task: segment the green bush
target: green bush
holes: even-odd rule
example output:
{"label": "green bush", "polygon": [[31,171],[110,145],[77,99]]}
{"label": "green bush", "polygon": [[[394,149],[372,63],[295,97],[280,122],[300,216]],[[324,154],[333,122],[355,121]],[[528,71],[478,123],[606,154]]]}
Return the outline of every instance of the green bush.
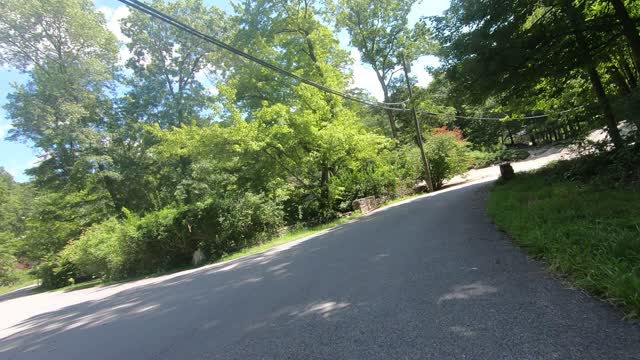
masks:
{"label": "green bush", "polygon": [[475,150],[469,152],[470,162],[470,168],[476,169],[488,167],[496,164],[500,162],[497,152],[487,152]]}
{"label": "green bush", "polygon": [[396,152],[397,156],[395,160],[394,166],[398,175],[401,185],[407,187],[413,187],[418,182],[424,180],[424,172],[420,152],[417,146],[410,144],[412,145],[406,145],[400,148]]}
{"label": "green bush", "polygon": [[530,156],[529,152],[523,149],[505,149],[500,151],[496,154],[496,158],[500,161],[520,161],[526,159]]}
{"label": "green bush", "polygon": [[[398,183],[398,176],[391,163],[391,158],[381,158],[376,161],[364,161],[359,164],[357,168],[350,169],[350,171],[344,171],[332,180],[332,191],[336,194],[337,202],[336,210],[343,212],[352,210],[351,205],[354,200],[369,196],[374,196],[378,197],[392,195],[394,194]],[[389,153],[384,155],[390,157]]]}
{"label": "green bush", "polygon": [[14,283],[19,279],[15,271],[16,258],[11,255],[4,253],[0,253],[0,286],[5,286],[10,285]]}
{"label": "green bush", "polygon": [[282,221],[284,214],[281,205],[262,194],[245,193],[240,195],[232,196],[222,199],[216,199],[209,201],[192,213],[193,222],[192,231],[198,241],[198,245],[208,255],[214,258],[219,258],[231,252],[254,245],[275,234],[279,228],[283,225]]}
{"label": "green bush", "polygon": [[439,132],[428,137],[425,141],[424,145],[425,153],[429,161],[432,179],[435,189],[441,188],[444,182],[454,176],[462,173],[467,170],[470,162],[469,153],[467,143],[458,138],[455,133]]}
{"label": "green bush", "polygon": [[63,250],[62,257],[68,260],[76,266],[80,273],[90,276],[94,276],[112,279],[127,275],[126,266],[128,261],[126,248],[133,239],[125,224],[115,218],[111,218],[101,223],[94,225],[82,234],[79,239],[72,242]]}
{"label": "green bush", "polygon": [[[218,258],[230,252],[254,245],[274,234],[282,224],[283,213],[281,207],[263,195],[245,194],[223,199],[211,199],[188,208],[165,208],[148,214],[140,218],[127,214],[123,220],[112,218],[92,226],[77,239],[69,244],[54,261],[47,261],[41,267],[40,276],[49,287],[66,286],[69,278],[83,278],[98,277],[111,280],[168,270],[179,266],[188,264],[194,251],[200,248],[212,258]],[[73,267],[64,267],[69,263]]]}
{"label": "green bush", "polygon": [[41,281],[41,286],[46,289],[53,289],[71,285],[80,281],[86,280],[86,278],[80,275],[80,272],[76,266],[70,261],[58,255],[49,255],[42,259],[40,263],[35,270],[34,273]]}
{"label": "green bush", "polygon": [[504,161],[522,161],[530,156],[529,152],[523,149],[503,149],[495,152],[473,151],[469,151],[470,161],[470,167],[475,169],[492,166]]}
{"label": "green bush", "polygon": [[[424,145],[425,153],[429,162],[433,184],[436,189],[440,189],[445,181],[467,170],[472,160],[469,154],[467,143],[463,141],[454,133],[439,131],[438,133],[431,135],[425,139]],[[401,182],[408,186],[413,186],[416,182],[424,180],[424,175],[421,156],[418,147],[414,145],[407,145],[398,150],[398,159],[395,165]]]}

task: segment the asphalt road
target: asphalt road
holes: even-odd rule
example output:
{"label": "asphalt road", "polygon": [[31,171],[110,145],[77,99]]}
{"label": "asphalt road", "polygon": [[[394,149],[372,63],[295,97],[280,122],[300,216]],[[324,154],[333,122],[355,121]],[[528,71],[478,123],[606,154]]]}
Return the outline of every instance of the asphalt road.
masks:
{"label": "asphalt road", "polygon": [[0,359],[404,359],[640,359],[640,326],[622,320],[622,314],[611,306],[567,287],[544,271],[541,265],[529,259],[493,226],[483,211],[489,183],[455,189],[379,211],[311,239],[237,261],[158,278],[105,288],[80,290],[68,293],[46,293],[16,298],[0,298]]}

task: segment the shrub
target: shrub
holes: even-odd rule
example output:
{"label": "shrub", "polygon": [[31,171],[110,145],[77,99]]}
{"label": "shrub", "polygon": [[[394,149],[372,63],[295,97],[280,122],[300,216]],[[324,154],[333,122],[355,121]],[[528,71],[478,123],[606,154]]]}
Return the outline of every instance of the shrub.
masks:
{"label": "shrub", "polygon": [[131,225],[135,230],[133,240],[126,249],[129,253],[130,272],[137,274],[161,271],[188,263],[192,254],[196,249],[197,245],[190,232],[191,222],[188,209],[176,207],[168,207],[149,213],[141,218],[129,217]]}
{"label": "shrub", "polygon": [[76,266],[70,261],[59,255],[54,254],[44,257],[34,271],[34,273],[41,281],[41,286],[46,289],[53,289],[71,285],[79,281],[85,280],[86,278],[80,275],[80,272]]}
{"label": "shrub", "polygon": [[[425,139],[424,144],[425,154],[429,162],[433,184],[436,189],[441,188],[444,182],[454,176],[462,173],[467,170],[472,160],[469,154],[467,143],[459,138],[459,134],[454,131],[446,131],[440,128],[433,131],[435,132]],[[413,186],[415,183],[424,179],[424,172],[420,152],[417,146],[413,145],[406,145],[398,150],[397,160],[395,165],[401,182],[408,186]]]}
{"label": "shrub", "polygon": [[14,283],[19,279],[15,271],[16,258],[11,255],[4,253],[0,253],[0,286],[5,286],[10,285]]}
{"label": "shrub", "polygon": [[523,149],[505,149],[500,151],[496,154],[496,158],[500,161],[518,161],[526,159],[530,156],[529,152]]}
{"label": "shrub", "polygon": [[460,139],[458,135],[454,132],[437,131],[426,139],[424,145],[425,153],[429,161],[432,179],[435,189],[441,188],[444,182],[456,175],[462,173],[468,169],[470,160],[467,143]]}
{"label": "shrub", "polygon": [[193,211],[190,217],[193,219],[192,234],[198,240],[198,244],[210,257],[219,258],[230,252],[254,245],[275,234],[279,228],[283,225],[282,221],[284,214],[281,205],[262,194],[244,193],[222,199],[212,199]]}
{"label": "shrub", "polygon": [[497,152],[487,152],[474,150],[469,152],[470,162],[470,168],[476,169],[488,167],[496,164],[500,162]]}
{"label": "shrub", "polygon": [[523,149],[503,149],[495,152],[473,151],[469,151],[470,161],[470,167],[475,169],[492,166],[504,161],[518,161],[526,159],[530,156],[529,152]]}
{"label": "shrub", "polygon": [[101,223],[94,225],[87,230],[76,240],[72,242],[61,252],[61,256],[71,262],[77,269],[80,275],[86,277],[98,277],[111,280],[124,278],[128,276],[151,273],[168,269],[174,266],[187,262],[196,246],[188,243],[192,240],[187,238],[179,220],[183,214],[179,209],[171,208],[167,208],[152,212],[141,218],[130,215],[126,209],[124,219],[111,218]]}
{"label": "shrub", "polygon": [[130,215],[126,210],[124,219],[112,218],[88,228],[77,240],[70,243],[56,259],[44,263],[39,274],[48,287],[66,286],[69,278],[83,278],[98,277],[106,279],[121,279],[129,276],[147,274],[171,269],[179,266],[188,264],[194,251],[200,248],[211,257],[218,258],[230,252],[254,245],[274,234],[282,224],[283,213],[280,205],[264,196],[247,193],[220,199],[210,199],[190,207],[168,207],[148,214],[140,218]]}
{"label": "shrub", "polygon": [[355,199],[371,196],[381,197],[394,194],[398,181],[397,173],[393,168],[390,162],[389,155],[386,153],[384,158],[359,162],[358,167],[343,172],[332,180],[332,192],[336,193],[337,205],[336,210],[344,212],[352,210],[351,204]]}
{"label": "shrub", "polygon": [[79,272],[84,275],[90,277],[96,276],[111,279],[121,277],[127,275],[126,266],[128,253],[126,249],[132,237],[125,224],[114,218],[111,218],[101,223],[93,225],[80,236],[80,238],[70,243],[63,251],[61,255],[76,266]]}

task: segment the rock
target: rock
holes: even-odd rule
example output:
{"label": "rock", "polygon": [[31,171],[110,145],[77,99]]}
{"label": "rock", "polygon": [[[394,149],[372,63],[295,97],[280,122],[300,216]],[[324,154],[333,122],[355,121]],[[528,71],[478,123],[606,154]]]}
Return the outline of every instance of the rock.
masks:
{"label": "rock", "polygon": [[378,203],[375,197],[373,196],[363,198],[359,199],[353,201],[352,205],[354,209],[355,210],[359,210],[364,214],[368,213],[375,209],[378,205]]}
{"label": "rock", "polygon": [[505,181],[507,181],[515,177],[515,173],[510,163],[511,162],[504,162],[499,165],[501,176],[501,178]]}
{"label": "rock", "polygon": [[197,249],[193,254],[192,257],[192,261],[193,265],[198,265],[204,262],[205,261],[205,257],[204,253],[201,249]]}

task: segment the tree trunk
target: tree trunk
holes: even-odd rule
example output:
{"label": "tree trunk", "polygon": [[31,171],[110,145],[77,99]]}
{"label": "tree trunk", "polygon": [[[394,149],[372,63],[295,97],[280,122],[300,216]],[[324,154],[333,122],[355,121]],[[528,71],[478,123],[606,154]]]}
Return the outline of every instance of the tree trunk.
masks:
{"label": "tree trunk", "polygon": [[632,53],[636,66],[640,66],[640,36],[637,29],[626,8],[625,7],[623,0],[609,0],[613,6],[616,16],[620,22],[622,26],[623,30],[623,34],[626,38],[628,42],[631,49]]}
{"label": "tree trunk", "polygon": [[[386,110],[387,115],[389,120],[390,128],[391,126],[392,137],[395,139],[397,139],[397,128],[395,122],[395,116],[393,112],[393,110]],[[385,98],[385,102],[388,102],[388,99]]]}
{"label": "tree trunk", "polygon": [[[391,130],[393,139],[397,139],[397,128],[395,122],[395,118],[394,114],[392,110],[387,109],[386,112],[388,117]],[[390,102],[387,84],[381,74],[380,74],[376,70],[376,74],[383,91],[384,101],[386,103]]]}
{"label": "tree trunk", "polygon": [[630,94],[631,90],[625,79],[623,74],[621,72],[618,67],[614,65],[610,65],[607,69],[612,80],[616,85],[618,89],[618,95],[623,96]]}
{"label": "tree trunk", "polygon": [[619,59],[618,63],[619,65],[622,70],[626,76],[626,78],[630,88],[633,89],[637,88],[637,79],[631,67],[624,57]]}
{"label": "tree trunk", "polygon": [[593,89],[597,97],[600,108],[608,128],[609,135],[617,149],[622,145],[622,139],[617,126],[617,122],[604,88],[599,74],[594,66],[589,66],[586,70],[592,83]]}
{"label": "tree trunk", "polygon": [[[122,210],[124,205],[120,200],[117,190],[117,185],[113,178],[107,176],[103,178],[103,183],[112,201],[117,216],[123,216]],[[103,164],[98,164],[98,168],[100,172],[104,172],[106,170]]]}
{"label": "tree trunk", "polygon": [[584,35],[585,27],[585,20],[582,13],[574,7],[572,0],[564,0],[564,10],[573,28],[575,34],[577,45],[585,51],[586,63],[584,67],[590,79],[602,113],[605,119],[608,128],[609,136],[617,149],[622,145],[622,139],[618,130],[616,120],[607,95],[596,67],[597,63],[589,50],[589,45]]}
{"label": "tree trunk", "polygon": [[330,204],[329,181],[329,168],[325,162],[323,161],[321,165],[321,169],[320,192],[321,190],[320,199],[320,207],[323,212],[330,209]]}

